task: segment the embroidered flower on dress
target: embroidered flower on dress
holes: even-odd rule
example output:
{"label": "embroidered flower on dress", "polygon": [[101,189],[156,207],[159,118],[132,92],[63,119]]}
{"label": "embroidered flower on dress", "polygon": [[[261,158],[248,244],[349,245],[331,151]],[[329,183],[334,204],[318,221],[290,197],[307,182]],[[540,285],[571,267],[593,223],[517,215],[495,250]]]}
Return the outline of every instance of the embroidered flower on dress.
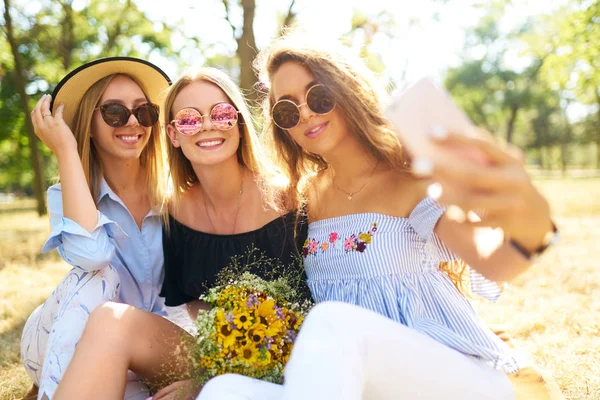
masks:
{"label": "embroidered flower on dress", "polygon": [[364,242],[358,242],[356,246],[356,251],[363,252],[366,250],[366,243]]}
{"label": "embroidered flower on dress", "polygon": [[349,237],[344,240],[344,249],[351,252],[354,246],[354,239],[353,237]]}
{"label": "embroidered flower on dress", "polygon": [[315,253],[318,249],[318,241],[317,241],[313,238],[310,243],[309,248],[309,253]]}
{"label": "embroidered flower on dress", "polygon": [[[356,251],[363,253],[366,249],[368,244],[371,244],[373,236],[377,230],[377,224],[375,221],[367,232],[361,232],[357,235],[353,234],[343,240],[343,247],[346,252]],[[338,244],[339,235],[338,232],[330,232],[328,240],[322,242],[318,241],[314,238],[305,240],[303,247],[303,257],[305,258],[309,255],[316,255],[319,249],[324,253],[332,248],[336,248],[336,243]]]}

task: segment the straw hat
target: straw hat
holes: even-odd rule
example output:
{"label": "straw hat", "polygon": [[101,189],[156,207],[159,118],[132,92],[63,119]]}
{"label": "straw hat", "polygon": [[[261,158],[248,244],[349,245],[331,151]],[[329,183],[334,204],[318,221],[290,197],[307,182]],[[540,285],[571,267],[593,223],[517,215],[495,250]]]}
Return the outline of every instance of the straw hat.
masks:
{"label": "straw hat", "polygon": [[59,104],[64,103],[63,120],[71,127],[80,101],[89,88],[99,80],[109,75],[120,73],[131,75],[138,80],[145,88],[150,101],[158,104],[162,96],[171,83],[169,77],[159,68],[150,62],[140,59],[129,57],[109,57],[95,60],[79,67],[67,74],[58,84],[53,91],[50,109],[53,113]]}

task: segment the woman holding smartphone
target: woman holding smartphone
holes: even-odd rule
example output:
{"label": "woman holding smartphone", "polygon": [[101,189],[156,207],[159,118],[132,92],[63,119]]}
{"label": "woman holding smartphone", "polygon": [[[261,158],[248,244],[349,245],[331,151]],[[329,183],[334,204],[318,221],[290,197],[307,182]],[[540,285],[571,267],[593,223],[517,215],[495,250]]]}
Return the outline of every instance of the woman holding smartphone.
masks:
{"label": "woman holding smartphone", "polygon": [[[272,122],[266,134],[291,182],[290,192],[299,204],[306,202],[309,225],[303,252],[309,288],[318,304],[304,322],[285,372],[285,385],[280,387],[234,375],[219,376],[208,383],[199,399],[267,398],[272,399],[397,399],[401,398],[494,399],[515,399],[515,392],[507,376],[521,367],[507,346],[485,326],[467,300],[439,265],[462,260],[487,278],[498,281],[510,280],[531,265],[529,256],[543,250],[554,230],[547,203],[527,178],[521,159],[488,140],[437,133],[436,145],[458,144],[485,154],[491,162],[483,167],[450,153],[445,159],[453,163],[439,165],[435,159],[420,163],[430,167],[418,171],[442,182],[443,194],[427,191],[433,180],[417,178],[411,172],[398,137],[385,118],[373,86],[366,76],[364,65],[356,64],[339,53],[321,49],[290,38],[279,39],[268,49],[260,52],[257,64],[263,83],[270,89],[263,109]],[[476,223],[452,219],[443,204],[452,204],[471,209],[484,209],[487,223],[504,229],[505,238],[483,256],[479,249],[480,228]]]}

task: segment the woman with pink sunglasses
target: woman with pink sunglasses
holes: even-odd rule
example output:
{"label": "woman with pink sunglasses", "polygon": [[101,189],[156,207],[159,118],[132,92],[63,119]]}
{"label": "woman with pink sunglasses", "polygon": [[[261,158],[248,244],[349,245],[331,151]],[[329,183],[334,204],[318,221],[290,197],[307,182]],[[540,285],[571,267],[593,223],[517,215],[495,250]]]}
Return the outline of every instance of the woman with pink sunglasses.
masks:
{"label": "woman with pink sunglasses", "polygon": [[[303,238],[305,234],[294,231],[304,226],[295,222],[296,213],[290,211],[280,188],[272,183],[277,176],[261,152],[251,117],[239,88],[223,73],[215,69],[203,69],[196,73],[184,75],[173,84],[165,100],[164,115],[166,132],[171,143],[167,153],[174,190],[170,202],[163,231],[163,244],[165,260],[165,276],[161,294],[169,306],[186,305],[188,312],[184,317],[188,323],[177,322],[193,334],[192,320],[203,305],[197,298],[212,284],[218,271],[229,264],[232,257],[243,255],[255,248],[269,258],[277,259],[284,264],[293,265],[298,255],[296,237]],[[125,388],[125,377],[129,369],[159,391],[153,398],[194,398],[199,389],[190,377],[191,369],[182,338],[190,333],[168,320],[129,305],[108,302],[92,312],[73,359],[58,388],[55,398],[121,399]]]}

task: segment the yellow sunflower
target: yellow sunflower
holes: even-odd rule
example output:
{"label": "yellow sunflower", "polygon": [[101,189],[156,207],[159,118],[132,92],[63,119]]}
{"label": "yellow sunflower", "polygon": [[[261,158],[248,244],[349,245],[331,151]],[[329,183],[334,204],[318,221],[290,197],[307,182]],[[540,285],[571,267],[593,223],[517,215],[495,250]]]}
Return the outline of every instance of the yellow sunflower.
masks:
{"label": "yellow sunflower", "polygon": [[271,337],[275,336],[284,330],[285,326],[283,321],[279,319],[273,319],[269,324],[266,329],[266,334]]}
{"label": "yellow sunflower", "polygon": [[259,360],[260,353],[256,347],[254,345],[250,344],[241,348],[237,351],[238,354],[241,359],[248,363],[255,363]]}
{"label": "yellow sunflower", "polygon": [[266,335],[266,330],[264,325],[260,324],[257,324],[251,328],[247,333],[246,336],[250,342],[254,343],[256,345],[262,342],[264,338]]}
{"label": "yellow sunflower", "polygon": [[272,359],[272,355],[270,351],[266,351],[265,353],[264,351],[263,359],[259,358],[257,363],[261,366],[265,366],[271,363]]}
{"label": "yellow sunflower", "polygon": [[236,338],[243,336],[242,333],[235,329],[232,329],[231,324],[226,320],[223,322],[218,323],[217,328],[217,337],[219,342],[223,343],[223,345],[226,349],[233,346],[235,344]]}
{"label": "yellow sunflower", "polygon": [[252,318],[248,312],[244,311],[240,312],[240,313],[235,315],[234,318],[233,322],[239,330],[240,329],[245,329],[243,330],[249,329],[252,325],[253,323]]}
{"label": "yellow sunflower", "polygon": [[272,321],[277,318],[276,313],[275,307],[275,303],[273,299],[266,299],[260,303],[255,311],[255,315],[258,321],[262,324],[266,326]]}

